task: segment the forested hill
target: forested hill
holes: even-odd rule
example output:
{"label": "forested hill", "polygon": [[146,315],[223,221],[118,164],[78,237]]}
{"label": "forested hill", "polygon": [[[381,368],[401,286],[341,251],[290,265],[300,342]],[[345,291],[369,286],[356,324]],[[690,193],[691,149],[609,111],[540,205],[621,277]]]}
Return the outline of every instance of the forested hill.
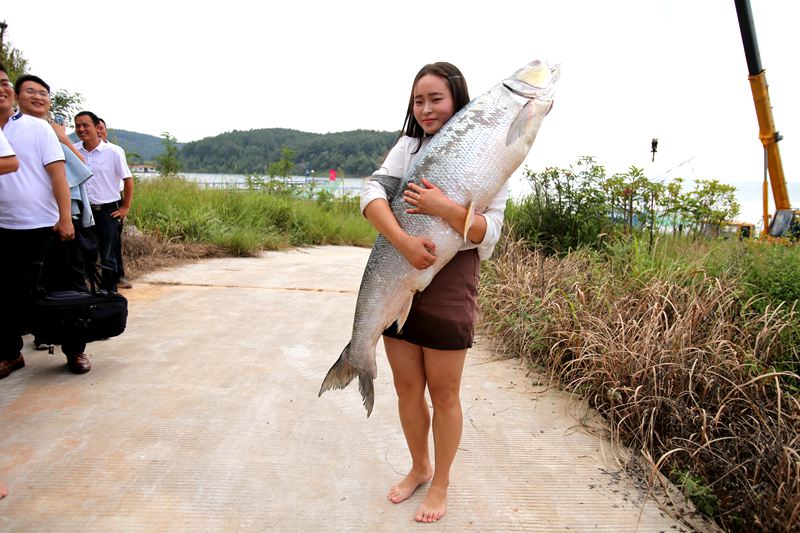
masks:
{"label": "forested hill", "polygon": [[119,145],[131,156],[130,159],[135,162],[152,161],[155,157],[163,152],[164,148],[160,137],[119,129],[113,128],[109,130],[109,140]]}
{"label": "forested hill", "polygon": [[[140,163],[152,161],[165,150],[161,138],[152,135],[114,128],[109,130],[109,141],[122,147],[125,151],[130,163]],[[79,141],[76,135],[73,131],[69,136],[73,143]],[[184,143],[178,143],[179,148]]]}
{"label": "forested hill", "polygon": [[283,146],[294,151],[295,174],[301,175],[313,169],[317,175],[326,175],[329,169],[335,169],[346,177],[361,177],[372,173],[381,163],[398,137],[398,132],[362,130],[322,134],[311,133],[288,129],[275,128],[244,131],[234,131],[184,144],[179,154],[183,171],[203,173],[264,174],[269,165],[280,160]]}

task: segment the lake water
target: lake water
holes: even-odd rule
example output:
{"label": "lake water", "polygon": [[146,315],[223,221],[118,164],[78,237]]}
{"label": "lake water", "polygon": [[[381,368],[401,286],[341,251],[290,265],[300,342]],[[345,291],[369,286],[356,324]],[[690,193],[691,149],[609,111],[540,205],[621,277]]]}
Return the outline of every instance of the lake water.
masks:
{"label": "lake water", "polygon": [[[357,195],[361,188],[363,182],[363,178],[339,178],[334,181],[330,180],[326,177],[318,177],[312,178],[304,176],[291,176],[288,181],[294,185],[303,186],[312,186],[316,189],[325,189],[337,195],[343,195],[350,194]],[[205,185],[206,187],[221,188],[242,188],[246,187],[246,175],[237,174],[181,173],[181,175],[190,180]]]}
{"label": "lake water", "polygon": [[[741,207],[741,212],[737,219],[756,224],[757,230],[761,229],[762,209],[762,181],[732,183],[736,188],[735,196]],[[302,176],[291,176],[291,182],[301,186],[308,186],[312,184],[318,189],[326,189],[337,195],[358,195],[365,178],[340,178],[335,181],[330,181],[327,177],[309,178]],[[184,177],[210,187],[244,187],[246,183],[246,176],[238,174],[221,174],[183,173]],[[511,194],[514,199],[525,195],[531,189],[519,170],[511,178],[510,182]],[[794,206],[800,206],[800,182],[788,182],[787,187]],[[774,204],[770,198],[769,210],[771,214],[774,210]]]}

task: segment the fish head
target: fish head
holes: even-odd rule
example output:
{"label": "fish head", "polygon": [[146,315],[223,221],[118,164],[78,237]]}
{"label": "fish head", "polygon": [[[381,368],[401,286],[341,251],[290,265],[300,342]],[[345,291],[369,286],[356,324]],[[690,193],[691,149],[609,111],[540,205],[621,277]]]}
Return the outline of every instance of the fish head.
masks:
{"label": "fish head", "polygon": [[558,64],[552,66],[546,61],[534,60],[517,71],[511,76],[503,81],[503,85],[514,93],[526,98],[544,101],[552,101],[555,93],[555,85],[559,78],[560,74],[560,68]]}

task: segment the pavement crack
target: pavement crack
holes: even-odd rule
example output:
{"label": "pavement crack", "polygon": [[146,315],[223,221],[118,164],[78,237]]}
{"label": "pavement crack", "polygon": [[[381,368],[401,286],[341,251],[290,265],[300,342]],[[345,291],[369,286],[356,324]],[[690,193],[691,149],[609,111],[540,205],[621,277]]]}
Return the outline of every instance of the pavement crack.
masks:
{"label": "pavement crack", "polygon": [[149,281],[144,283],[148,285],[164,286],[187,287],[201,287],[212,288],[235,289],[251,289],[275,291],[302,292],[318,292],[342,294],[356,294],[357,291],[351,290],[344,290],[323,288],[303,287],[277,287],[253,285],[238,285],[234,284],[228,285],[224,284],[204,283],[189,283],[169,281]]}

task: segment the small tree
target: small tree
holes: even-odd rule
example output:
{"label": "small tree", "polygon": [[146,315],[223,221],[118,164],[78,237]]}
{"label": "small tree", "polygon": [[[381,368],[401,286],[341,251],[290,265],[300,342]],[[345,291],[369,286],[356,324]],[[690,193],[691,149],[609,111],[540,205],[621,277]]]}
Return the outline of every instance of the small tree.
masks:
{"label": "small tree", "polygon": [[21,51],[13,47],[11,43],[5,40],[5,34],[8,24],[3,20],[0,24],[0,62],[4,65],[8,72],[9,78],[12,83],[16,81],[17,78],[28,70],[28,61],[22,55]]}
{"label": "small tree", "polygon": [[597,164],[593,157],[582,157],[568,169],[548,168],[541,172],[526,170],[526,175],[534,191],[510,210],[510,220],[519,236],[533,243],[542,245],[546,251],[560,253],[585,245],[598,245],[601,235],[611,231],[606,193],[602,185],[605,181],[605,168]]}
{"label": "small tree", "polygon": [[161,176],[176,176],[180,170],[181,163],[178,157],[179,151],[176,138],[167,132],[162,132],[162,143],[164,150],[160,155],[155,158]]}
{"label": "small tree", "polygon": [[686,201],[683,191],[683,178],[676,178],[665,186],[664,193],[661,200],[665,216],[671,225],[674,234],[678,234],[682,233],[683,222],[682,218]]}
{"label": "small tree", "polygon": [[295,151],[285,146],[282,147],[281,158],[276,162],[270,163],[267,169],[267,173],[271,179],[280,178],[289,178],[295,165],[293,161]]}
{"label": "small tree", "polygon": [[72,120],[74,116],[80,109],[81,104],[85,101],[83,97],[80,93],[72,93],[63,89],[59,89],[51,94],[51,112],[55,115],[63,115],[66,119],[66,125],[72,125]]}
{"label": "small tree", "polygon": [[720,183],[718,180],[712,179],[708,180],[698,179],[695,184],[695,189],[690,192],[685,203],[688,213],[688,217],[691,221],[695,235],[701,233],[704,228],[711,228],[716,232],[724,222],[738,216],[741,207],[735,199],[735,186]]}
{"label": "small tree", "polygon": [[281,157],[277,162],[273,162],[268,165],[266,169],[267,177],[254,174],[248,174],[246,178],[247,188],[260,190],[272,194],[293,194],[294,192],[292,187],[286,180],[291,176],[291,172],[295,166],[293,159],[295,151],[285,146],[282,149]]}

